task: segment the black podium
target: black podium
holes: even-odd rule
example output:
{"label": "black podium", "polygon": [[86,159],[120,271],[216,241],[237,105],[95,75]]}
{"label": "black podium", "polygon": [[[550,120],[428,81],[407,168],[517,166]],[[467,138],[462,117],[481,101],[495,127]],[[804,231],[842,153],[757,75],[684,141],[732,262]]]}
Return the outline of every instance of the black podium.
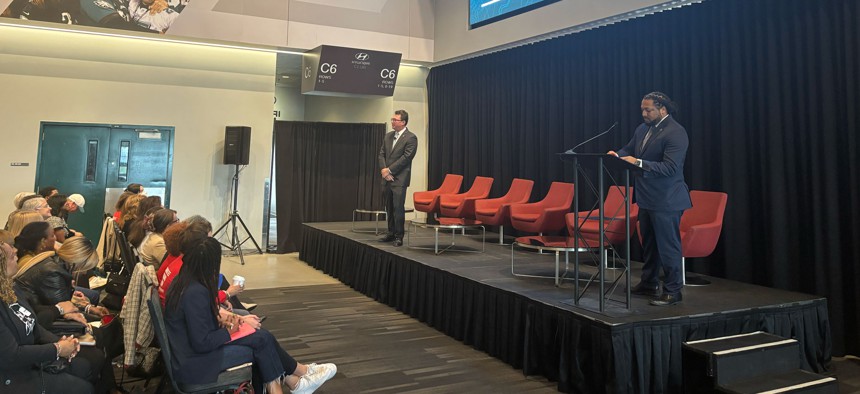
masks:
{"label": "black podium", "polygon": [[[599,311],[604,313],[606,300],[614,301],[611,296],[622,278],[626,278],[626,295],[624,304],[628,310],[631,304],[630,249],[630,209],[631,199],[630,193],[631,175],[640,175],[642,169],[615,156],[604,153],[585,153],[565,152],[558,155],[563,161],[571,162],[574,168],[574,203],[573,212],[577,214],[574,234],[575,244],[587,244],[580,231],[582,224],[586,221],[579,219],[580,201],[583,189],[581,183],[588,185],[590,191],[597,197],[598,224],[599,230],[598,247],[599,255],[598,272],[590,277],[581,290],[579,280],[575,280],[575,288],[574,305],[579,305],[580,300],[592,283],[596,280],[599,285]],[[613,175],[613,172],[620,175],[624,190],[624,215],[625,249],[626,253],[622,275],[613,280],[607,291],[605,277],[608,259],[606,236],[606,214],[604,205],[606,185],[606,179],[610,179],[610,187],[622,187]],[[579,278],[580,264],[579,254],[577,252],[574,257],[575,278]],[[592,178],[596,178],[597,184],[592,183]]]}

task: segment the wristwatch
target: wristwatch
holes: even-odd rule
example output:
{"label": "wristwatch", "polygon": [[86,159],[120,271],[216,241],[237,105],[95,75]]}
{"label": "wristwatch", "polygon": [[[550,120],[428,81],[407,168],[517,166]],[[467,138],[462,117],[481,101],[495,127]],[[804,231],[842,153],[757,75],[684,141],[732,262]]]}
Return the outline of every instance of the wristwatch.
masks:
{"label": "wristwatch", "polygon": [[634,164],[638,167],[642,168],[642,164],[643,164],[641,159],[637,159]]}

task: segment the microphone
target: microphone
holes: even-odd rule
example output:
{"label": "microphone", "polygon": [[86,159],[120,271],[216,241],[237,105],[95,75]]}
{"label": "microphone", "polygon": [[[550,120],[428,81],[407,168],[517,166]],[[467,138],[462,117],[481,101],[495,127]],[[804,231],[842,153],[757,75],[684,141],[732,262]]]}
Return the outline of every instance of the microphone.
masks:
{"label": "microphone", "polygon": [[618,124],[620,122],[616,121],[611,127],[604,131],[580,143],[574,147],[564,153],[576,153],[575,150],[576,149],[587,143],[592,141],[608,133],[614,129]]}

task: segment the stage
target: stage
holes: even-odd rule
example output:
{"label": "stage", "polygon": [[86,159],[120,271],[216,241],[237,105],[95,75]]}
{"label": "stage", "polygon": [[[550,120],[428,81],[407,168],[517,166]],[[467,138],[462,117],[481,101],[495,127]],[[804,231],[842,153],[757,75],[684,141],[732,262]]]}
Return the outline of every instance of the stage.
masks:
{"label": "stage", "polygon": [[[400,247],[378,242],[376,235],[351,232],[352,223],[311,223],[303,225],[300,249],[300,259],[370,297],[395,308],[462,342],[501,360],[529,375],[541,375],[558,382],[559,391],[589,393],[603,392],[626,393],[683,392],[681,342],[763,330],[773,334],[797,339],[801,345],[800,366],[811,371],[823,373],[831,355],[831,341],[826,298],[773,289],[715,278],[710,286],[685,288],[683,304],[667,307],[648,306],[648,298],[633,296],[630,310],[618,302],[609,302],[605,311],[599,313],[597,291],[593,285],[577,307],[573,305],[574,283],[569,280],[556,287],[552,279],[522,278],[511,275],[511,247],[497,245],[497,234],[488,234],[485,253],[446,252],[436,256],[432,251]],[[553,275],[554,255],[516,250],[517,270]],[[411,236],[413,245],[433,246],[433,230],[418,228]],[[457,237],[457,244],[480,251],[480,236]],[[633,284],[638,283],[639,265],[633,263]],[[614,292],[614,299],[624,301],[624,288]],[[585,272],[593,272],[596,267],[585,267]]]}

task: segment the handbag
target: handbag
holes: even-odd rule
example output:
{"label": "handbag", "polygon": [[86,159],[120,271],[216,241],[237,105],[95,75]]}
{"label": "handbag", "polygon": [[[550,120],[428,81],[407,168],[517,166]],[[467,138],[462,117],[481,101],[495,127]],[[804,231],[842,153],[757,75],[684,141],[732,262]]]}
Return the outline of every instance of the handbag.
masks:
{"label": "handbag", "polygon": [[115,274],[112,274],[109,276],[104,290],[109,294],[110,294],[122,297],[126,295],[129,286],[130,280],[130,276],[123,275],[119,273]]}
{"label": "handbag", "polygon": [[98,347],[103,349],[108,360],[111,360],[124,353],[124,345],[123,341],[124,333],[121,319],[117,318],[113,315],[107,315],[102,317],[101,326],[93,329],[93,334],[96,339],[96,343]]}

